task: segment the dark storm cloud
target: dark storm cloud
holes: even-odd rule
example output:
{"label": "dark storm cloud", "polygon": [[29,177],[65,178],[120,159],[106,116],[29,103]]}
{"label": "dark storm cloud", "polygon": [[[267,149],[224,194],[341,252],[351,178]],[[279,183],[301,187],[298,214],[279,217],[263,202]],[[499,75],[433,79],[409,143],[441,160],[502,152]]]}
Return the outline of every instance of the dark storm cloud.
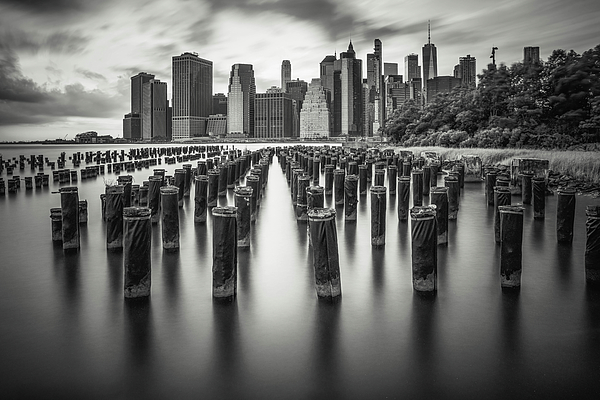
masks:
{"label": "dark storm cloud", "polygon": [[44,35],[39,33],[13,29],[13,30],[0,31],[0,46],[4,46],[13,50],[30,52],[35,53],[42,50],[46,50],[52,53],[78,54],[84,51],[90,40],[89,37],[82,35],[78,32],[64,31],[59,31]]}
{"label": "dark storm cloud", "polygon": [[8,5],[21,10],[38,14],[59,14],[75,12],[81,12],[87,10],[96,1],[88,0],[0,0],[0,5]]}
{"label": "dark storm cloud", "polygon": [[17,58],[13,52],[4,47],[0,47],[0,125],[8,125],[30,123],[42,123],[51,122],[64,117],[89,117],[100,118],[113,116],[118,110],[124,99],[122,94],[118,98],[112,97],[99,90],[88,91],[80,84],[65,85],[64,90],[48,90],[23,75],[20,69]]}

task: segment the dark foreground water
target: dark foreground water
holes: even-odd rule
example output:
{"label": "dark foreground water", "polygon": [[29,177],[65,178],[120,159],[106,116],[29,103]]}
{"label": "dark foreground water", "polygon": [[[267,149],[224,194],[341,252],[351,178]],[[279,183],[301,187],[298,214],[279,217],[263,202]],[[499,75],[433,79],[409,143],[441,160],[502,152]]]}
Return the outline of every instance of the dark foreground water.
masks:
{"label": "dark foreground water", "polygon": [[[339,208],[337,223],[343,300],[336,304],[317,301],[305,224],[296,223],[288,186],[275,158],[257,221],[253,228],[251,250],[238,252],[238,296],[233,304],[214,303],[211,296],[212,228],[210,215],[207,224],[193,224],[193,197],[186,200],[180,215],[181,250],[173,255],[162,251],[159,227],[154,227],[152,249],[152,294],[149,302],[126,302],[123,298],[122,254],[106,252],[99,196],[104,191],[103,177],[78,183],[80,198],[89,201],[89,223],[81,226],[81,250],[69,256],[51,242],[49,208],[60,206],[60,195],[50,193],[60,186],[51,182],[49,188],[0,197],[0,393],[2,398],[198,398],[249,399],[492,398],[596,398],[600,393],[600,293],[587,289],[584,281],[585,205],[599,201],[578,195],[573,245],[557,246],[555,234],[556,197],[547,197],[546,221],[533,221],[531,205],[525,209],[522,288],[520,293],[503,293],[500,287],[498,246],[494,244],[492,208],[486,206],[482,184],[465,184],[458,221],[450,223],[449,246],[438,248],[438,294],[427,299],[412,292],[410,223],[398,223],[395,196],[388,196],[387,243],[383,248],[370,247],[369,197],[360,197],[356,223],[345,223]],[[137,184],[149,177],[151,169],[133,173]],[[233,204],[231,189],[226,201]],[[177,166],[166,166],[171,174]]]}

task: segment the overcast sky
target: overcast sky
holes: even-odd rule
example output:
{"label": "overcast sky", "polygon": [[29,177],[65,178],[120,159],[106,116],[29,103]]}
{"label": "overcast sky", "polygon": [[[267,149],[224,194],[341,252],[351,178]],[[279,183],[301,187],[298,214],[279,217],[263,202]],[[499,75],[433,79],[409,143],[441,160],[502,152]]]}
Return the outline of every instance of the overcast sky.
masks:
{"label": "overcast sky", "polygon": [[[427,21],[431,20],[431,40],[438,50],[438,75],[450,75],[460,56],[470,55],[476,57],[478,74],[488,64],[492,45],[498,47],[497,62],[511,63],[521,61],[524,46],[539,46],[542,58],[546,59],[553,49],[572,49],[580,53],[600,44],[600,0],[418,0],[102,0],[0,0],[0,140],[34,140],[50,138],[74,138],[75,134],[89,130],[122,137],[122,118],[130,109],[130,77],[141,71],[155,74],[157,79],[166,81],[171,98],[171,57],[190,50],[213,62],[214,92],[227,93],[227,81],[232,63],[253,63],[258,93],[280,83],[280,67],[283,59],[291,59],[293,79],[299,78],[309,82],[319,75],[319,63],[326,55],[345,51],[351,38],[358,58],[365,60],[377,37],[382,41],[384,62],[399,62],[400,74],[404,74],[403,59],[408,53],[417,53],[421,64],[421,48],[427,41]],[[366,64],[362,75],[366,78]]]}

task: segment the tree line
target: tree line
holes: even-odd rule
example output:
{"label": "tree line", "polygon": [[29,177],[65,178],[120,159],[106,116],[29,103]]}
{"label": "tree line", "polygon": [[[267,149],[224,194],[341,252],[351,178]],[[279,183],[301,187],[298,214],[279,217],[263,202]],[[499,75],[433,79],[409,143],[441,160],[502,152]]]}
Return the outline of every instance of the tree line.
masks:
{"label": "tree line", "polygon": [[580,55],[574,51],[554,50],[547,60],[531,64],[517,63],[510,65],[489,66],[478,75],[479,83],[475,89],[460,87],[449,93],[438,95],[422,107],[411,100],[404,103],[388,117],[381,131],[393,142],[407,146],[476,147],[487,148],[528,148],[563,149],[575,145],[600,142],[600,44]]}

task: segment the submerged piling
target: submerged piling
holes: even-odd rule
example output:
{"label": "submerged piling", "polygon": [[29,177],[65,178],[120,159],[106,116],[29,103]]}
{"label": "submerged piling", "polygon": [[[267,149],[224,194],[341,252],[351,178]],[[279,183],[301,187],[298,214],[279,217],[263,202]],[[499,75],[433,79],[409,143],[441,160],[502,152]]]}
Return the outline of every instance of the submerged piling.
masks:
{"label": "submerged piling", "polygon": [[426,207],[418,206],[411,209],[412,270],[413,289],[418,292],[427,293],[435,293],[437,289],[437,227],[435,207],[425,206]]}
{"label": "submerged piling", "polygon": [[519,206],[499,206],[501,243],[500,262],[501,286],[504,288],[516,288],[521,286],[522,258],[523,217],[523,208]]}
{"label": "submerged piling", "polygon": [[82,224],[87,224],[88,220],[88,204],[87,200],[80,200],[79,203],[79,223]]}
{"label": "submerged piling", "polygon": [[305,174],[303,175],[299,175],[297,179],[297,189],[296,212],[296,219],[299,221],[307,221],[308,218],[307,213],[307,194],[306,190],[310,185],[310,176]]}
{"label": "submerged piling", "polygon": [[219,177],[220,173],[219,169],[212,169],[208,171],[207,206],[209,207],[213,207],[217,205],[217,201],[219,193]]}
{"label": "submerged piling", "polygon": [[185,186],[185,180],[186,178],[184,169],[175,169],[175,173],[174,177],[175,179],[174,186],[178,188],[178,207],[183,207],[184,200]]}
{"label": "submerged piling", "polygon": [[408,220],[409,209],[410,197],[410,176],[402,176],[397,178],[398,184],[398,208],[397,212],[399,221],[404,221]]}
{"label": "submerged piling", "polygon": [[390,195],[394,195],[396,194],[396,190],[397,184],[396,186],[397,176],[397,167],[394,165],[390,165],[387,167],[388,171],[388,179],[389,193]]}
{"label": "submerged piling", "polygon": [[584,256],[585,264],[585,271],[586,283],[591,286],[600,287],[600,206],[596,205],[588,205],[586,208],[586,243]]}
{"label": "submerged piling", "polygon": [[307,212],[315,208],[324,208],[324,191],[323,187],[319,186],[309,186],[306,191],[307,191]]}
{"label": "submerged piling", "polygon": [[144,207],[128,207],[123,209],[123,238],[124,260],[124,298],[133,298],[146,297],[150,295],[151,281],[151,239],[152,235],[151,220],[151,209]]}
{"label": "submerged piling", "polygon": [[494,204],[494,189],[496,185],[496,180],[497,174],[494,172],[488,172],[486,175],[486,181],[485,188],[486,192],[487,204],[493,206]]}
{"label": "submerged piling", "polygon": [[359,194],[364,196],[367,192],[367,165],[360,164],[358,168],[359,168]]}
{"label": "submerged piling", "polygon": [[209,177],[206,175],[199,175],[194,178],[195,180],[195,190],[194,201],[195,205],[194,212],[194,222],[198,223],[205,222],[207,218],[208,198],[208,189]]}
{"label": "submerged piling", "polygon": [[422,206],[423,198],[423,171],[419,169],[415,169],[411,171],[412,179],[413,206]]}
{"label": "submerged piling", "polygon": [[219,169],[218,190],[218,197],[226,197],[227,193],[228,173],[228,163],[224,163],[226,164],[221,165]]}
{"label": "submerged piling", "polygon": [[327,195],[332,195],[333,191],[334,174],[333,176],[334,167],[332,164],[329,164],[325,165],[325,170],[324,175],[325,181],[324,194]]}
{"label": "submerged piling", "polygon": [[540,177],[534,177],[532,180],[533,204],[534,214],[533,212],[534,219],[545,219],[545,197],[546,187],[544,178]]}
{"label": "submerged piling", "polygon": [[344,186],[344,190],[345,198],[344,202],[345,206],[344,213],[346,221],[355,221],[357,216],[358,190],[358,176],[353,174],[345,176]]}
{"label": "submerged piling", "polygon": [[216,207],[212,209],[213,223],[213,263],[212,267],[213,277],[213,282],[212,293],[214,298],[231,300],[236,295],[237,289],[237,207],[227,206],[225,207]]}
{"label": "submerged piling", "polygon": [[497,243],[501,242],[501,236],[500,213],[499,206],[507,206],[511,205],[511,193],[509,188],[504,186],[496,186],[494,190],[494,232],[495,242]]}
{"label": "submerged piling", "polygon": [[444,177],[445,187],[449,188],[448,189],[448,220],[456,220],[459,209],[459,200],[460,184],[456,176],[449,175]]}
{"label": "submerged piling", "polygon": [[371,244],[375,246],[385,245],[386,217],[386,196],[387,190],[385,186],[372,186],[370,192],[371,190]]}
{"label": "submerged piling", "polygon": [[248,175],[246,178],[246,184],[254,190],[252,190],[251,207],[251,222],[255,222],[257,213],[258,205],[258,199],[259,201],[258,193],[260,190],[260,177],[252,175]]}
{"label": "submerged piling", "polygon": [[178,198],[180,189],[176,186],[164,186],[160,188],[161,200],[161,204],[162,224],[161,228],[163,249],[168,251],[179,249],[179,223]]}
{"label": "submerged piling", "polygon": [[573,230],[576,204],[575,189],[571,188],[559,188],[557,191],[557,217],[556,224],[557,240],[558,242],[571,243],[573,238]]}
{"label": "submerged piling", "polygon": [[62,242],[62,213],[60,207],[50,208],[52,240],[54,242]]}
{"label": "submerged piling", "polygon": [[163,179],[161,176],[154,175],[149,177],[148,186],[148,206],[151,210],[151,220],[152,224],[157,224],[160,219],[160,205],[161,201],[160,194],[160,189],[162,185]]}
{"label": "submerged piling", "polygon": [[237,247],[244,248],[250,247],[251,231],[251,205],[253,192],[253,188],[248,186],[239,186],[234,188],[235,200],[235,206],[237,209]]}
{"label": "submerged piling", "polygon": [[345,171],[341,169],[335,169],[334,172],[334,179],[335,183],[334,188],[334,194],[335,205],[344,205],[344,191]]}
{"label": "submerged piling", "polygon": [[341,295],[341,281],[339,265],[339,260],[336,225],[335,217],[336,213],[334,209],[314,208],[308,212],[310,236],[312,242],[313,254],[313,265],[315,277],[315,286],[318,298],[324,298],[333,299]]}
{"label": "submerged piling", "polygon": [[107,249],[111,250],[120,249],[122,248],[123,229],[124,187],[123,185],[105,186],[105,198],[106,204],[105,208],[106,226],[106,237]]}
{"label": "submerged piling", "polygon": [[75,250],[80,247],[79,224],[79,206],[78,187],[65,187],[59,189],[61,197],[62,234],[63,250]]}
{"label": "submerged piling", "polygon": [[436,206],[437,230],[437,245],[448,244],[448,208],[449,204],[448,199],[448,187],[431,187],[431,204]]}

